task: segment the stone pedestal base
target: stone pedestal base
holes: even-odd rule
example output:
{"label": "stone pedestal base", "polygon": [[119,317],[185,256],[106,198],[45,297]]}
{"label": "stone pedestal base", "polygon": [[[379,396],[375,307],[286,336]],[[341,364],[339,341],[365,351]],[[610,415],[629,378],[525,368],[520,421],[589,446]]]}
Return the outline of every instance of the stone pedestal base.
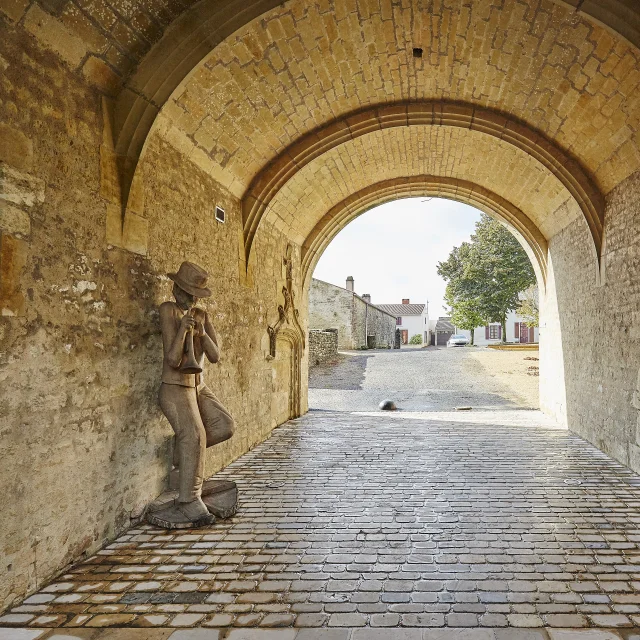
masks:
{"label": "stone pedestal base", "polygon": [[235,482],[224,480],[209,480],[204,482],[202,494],[202,500],[206,505],[210,513],[219,519],[225,519],[234,515],[237,511],[238,491]]}
{"label": "stone pedestal base", "polygon": [[146,520],[153,525],[168,529],[180,529],[195,528],[209,525],[214,523],[216,518],[224,519],[236,514],[238,493],[236,484],[232,481],[222,480],[208,480],[203,483],[202,499],[210,512],[210,516],[200,519],[196,522],[189,520],[177,510],[176,506],[178,502],[178,490],[170,490],[162,494],[147,507]]}

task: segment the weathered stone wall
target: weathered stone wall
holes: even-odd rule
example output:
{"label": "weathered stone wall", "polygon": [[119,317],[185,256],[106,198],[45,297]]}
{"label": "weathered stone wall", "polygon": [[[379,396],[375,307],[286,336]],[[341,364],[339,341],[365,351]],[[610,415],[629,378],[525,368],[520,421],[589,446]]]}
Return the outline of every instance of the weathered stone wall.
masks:
{"label": "weathered stone wall", "polygon": [[309,289],[309,329],[324,329],[333,328],[338,330],[338,349],[352,349],[364,346],[364,342],[357,341],[353,333],[353,293],[344,289],[317,279],[312,279]]}
{"label": "weathered stone wall", "polygon": [[337,329],[328,329],[326,330],[309,330],[309,366],[311,367],[317,364],[330,360],[338,354],[338,333]]}
{"label": "weathered stone wall", "polygon": [[348,290],[314,278],[309,288],[309,328],[314,329],[322,329],[333,328],[338,330],[338,349],[359,349],[367,346],[367,335],[375,337],[375,347],[380,348],[387,348],[392,346],[394,340],[396,321],[395,317],[382,311],[373,305],[367,303],[361,298]]}
{"label": "weathered stone wall", "polygon": [[552,337],[554,353],[546,353],[544,359],[551,360],[551,365],[541,369],[541,382],[548,371],[560,371],[560,363],[564,363],[564,377],[557,389],[553,388],[553,377],[545,381],[546,387],[542,389],[546,407],[555,405],[560,419],[565,412],[568,427],[623,463],[640,472],[640,442],[636,426],[639,412],[632,405],[640,363],[640,173],[636,173],[625,181],[608,196],[605,222],[606,240],[601,277],[597,282],[594,255],[589,249],[588,232],[581,221],[576,221],[551,241],[550,248],[557,293],[556,329],[549,334],[544,328],[541,335],[541,346]]}
{"label": "weathered stone wall", "polygon": [[[36,588],[70,562],[96,550],[139,517],[145,504],[165,487],[173,433],[156,404],[162,354],[156,306],[170,295],[171,283],[164,274],[177,268],[182,259],[192,259],[209,270],[214,297],[207,304],[221,337],[223,354],[219,365],[210,365],[206,376],[211,389],[227,405],[239,424],[235,436],[208,454],[207,473],[216,471],[266,437],[277,422],[270,403],[274,394],[289,394],[268,360],[267,325],[276,323],[286,275],[282,260],[286,250],[286,238],[265,225],[256,239],[253,278],[241,282],[238,256],[241,220],[238,201],[157,135],[148,142],[144,165],[144,214],[149,230],[146,255],[136,255],[106,243],[107,201],[101,194],[101,156],[103,117],[101,97],[58,58],[40,49],[20,27],[0,25],[0,98],[0,446],[3,525],[0,532],[0,610]],[[214,220],[215,203],[225,207],[228,221],[222,225]],[[306,374],[302,370],[302,411],[306,410]],[[294,247],[295,278],[298,278],[299,250]]]}
{"label": "weathered stone wall", "polygon": [[396,325],[396,318],[382,311],[373,305],[368,304],[360,298],[355,298],[354,303],[352,321],[352,330],[356,344],[365,346],[368,345],[367,336],[375,336],[375,348],[387,348],[392,346],[394,338]]}
{"label": "weathered stone wall", "polygon": [[389,314],[380,311],[376,309],[373,314],[370,313],[370,322],[373,328],[374,335],[376,336],[376,348],[392,348],[395,340],[396,318]]}

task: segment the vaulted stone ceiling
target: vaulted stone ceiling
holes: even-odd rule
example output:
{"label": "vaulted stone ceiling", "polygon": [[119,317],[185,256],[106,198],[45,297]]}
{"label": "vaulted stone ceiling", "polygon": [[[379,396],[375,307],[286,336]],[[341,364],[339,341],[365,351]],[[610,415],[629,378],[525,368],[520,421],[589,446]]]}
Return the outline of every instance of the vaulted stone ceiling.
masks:
{"label": "vaulted stone ceiling", "polygon": [[[545,134],[581,161],[605,193],[640,166],[640,90],[640,56],[638,50],[589,21],[548,0],[526,2],[479,0],[473,2],[416,0],[401,7],[384,1],[343,2],[339,0],[312,3],[296,0],[274,9],[232,35],[216,48],[163,108],[159,123],[170,139],[208,168],[236,194],[241,197],[252,179],[278,152],[309,131],[343,114],[368,105],[402,100],[447,99],[480,105],[512,114]],[[413,47],[423,48],[423,58],[413,58]]]}
{"label": "vaulted stone ceiling", "polygon": [[[598,254],[602,238],[602,197],[640,166],[640,52],[627,42],[552,0],[464,3],[460,0],[416,0],[399,7],[389,2],[326,0],[318,4],[292,0],[261,15],[217,46],[162,107],[155,130],[243,201],[247,258],[258,226],[265,218],[301,244],[327,211],[348,195],[378,181],[424,174],[467,180],[491,191],[521,210],[547,240],[567,225],[582,207]],[[442,101],[509,115],[525,125],[530,136],[542,136],[538,149],[551,148],[567,157],[556,165],[574,164],[588,188],[577,194],[570,189],[574,177],[563,177],[543,162],[535,149],[523,152],[501,143],[499,130],[491,141],[481,131],[472,133],[474,115],[461,131],[451,131],[446,122],[434,123],[444,130],[433,133],[427,126],[409,136],[401,125],[383,134],[366,132],[355,145],[339,140],[334,150],[322,140],[310,165],[296,154],[298,141],[326,137],[343,116],[371,105]],[[274,162],[281,167],[280,176],[272,177]],[[255,183],[267,186],[257,193]]]}
{"label": "vaulted stone ceiling", "polygon": [[[0,9],[7,18],[16,21],[104,92],[115,97],[113,114],[114,148],[119,159],[122,206],[126,208],[131,183],[150,131],[155,131],[244,202],[246,250],[265,212],[278,227],[289,221],[288,231],[298,241],[346,191],[365,187],[360,175],[345,175],[335,183],[336,170],[366,172],[370,183],[425,173],[470,181],[518,206],[548,239],[577,215],[576,203],[584,212],[598,251],[602,233],[602,197],[640,166],[640,13],[632,0],[408,0],[399,4],[388,0],[199,0],[163,0],[92,2],[81,0],[7,0]],[[289,153],[288,149],[313,131],[339,121],[345,114],[375,105],[442,100],[487,109],[523,123],[541,142],[529,157],[497,140],[488,140],[480,133],[448,130],[448,123],[436,123],[444,131],[405,131],[400,127],[364,135],[356,142],[323,147],[321,157],[299,166],[297,157],[282,175],[288,180],[274,185],[256,220],[249,219],[255,184],[268,181],[271,166]],[[551,147],[558,167],[571,164],[578,170],[562,176],[540,158]],[[480,170],[478,164],[496,171]]]}

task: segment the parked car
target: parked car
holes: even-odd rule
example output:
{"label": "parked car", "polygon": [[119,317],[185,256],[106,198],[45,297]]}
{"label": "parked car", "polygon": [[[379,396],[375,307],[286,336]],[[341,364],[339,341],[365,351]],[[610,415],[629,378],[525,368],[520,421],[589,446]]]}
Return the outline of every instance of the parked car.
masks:
{"label": "parked car", "polygon": [[447,347],[461,346],[465,346],[470,342],[466,336],[459,334],[453,334],[447,342]]}

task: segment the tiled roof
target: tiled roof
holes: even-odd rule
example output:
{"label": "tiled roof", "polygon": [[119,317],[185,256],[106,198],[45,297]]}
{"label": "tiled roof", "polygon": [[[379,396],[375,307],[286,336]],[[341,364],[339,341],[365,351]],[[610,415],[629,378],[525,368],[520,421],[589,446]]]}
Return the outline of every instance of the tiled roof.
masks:
{"label": "tiled roof", "polygon": [[376,304],[376,306],[384,311],[397,317],[406,316],[422,315],[426,304]]}
{"label": "tiled roof", "polygon": [[439,317],[435,327],[436,331],[450,332],[455,332],[455,328],[451,321],[451,317]]}

